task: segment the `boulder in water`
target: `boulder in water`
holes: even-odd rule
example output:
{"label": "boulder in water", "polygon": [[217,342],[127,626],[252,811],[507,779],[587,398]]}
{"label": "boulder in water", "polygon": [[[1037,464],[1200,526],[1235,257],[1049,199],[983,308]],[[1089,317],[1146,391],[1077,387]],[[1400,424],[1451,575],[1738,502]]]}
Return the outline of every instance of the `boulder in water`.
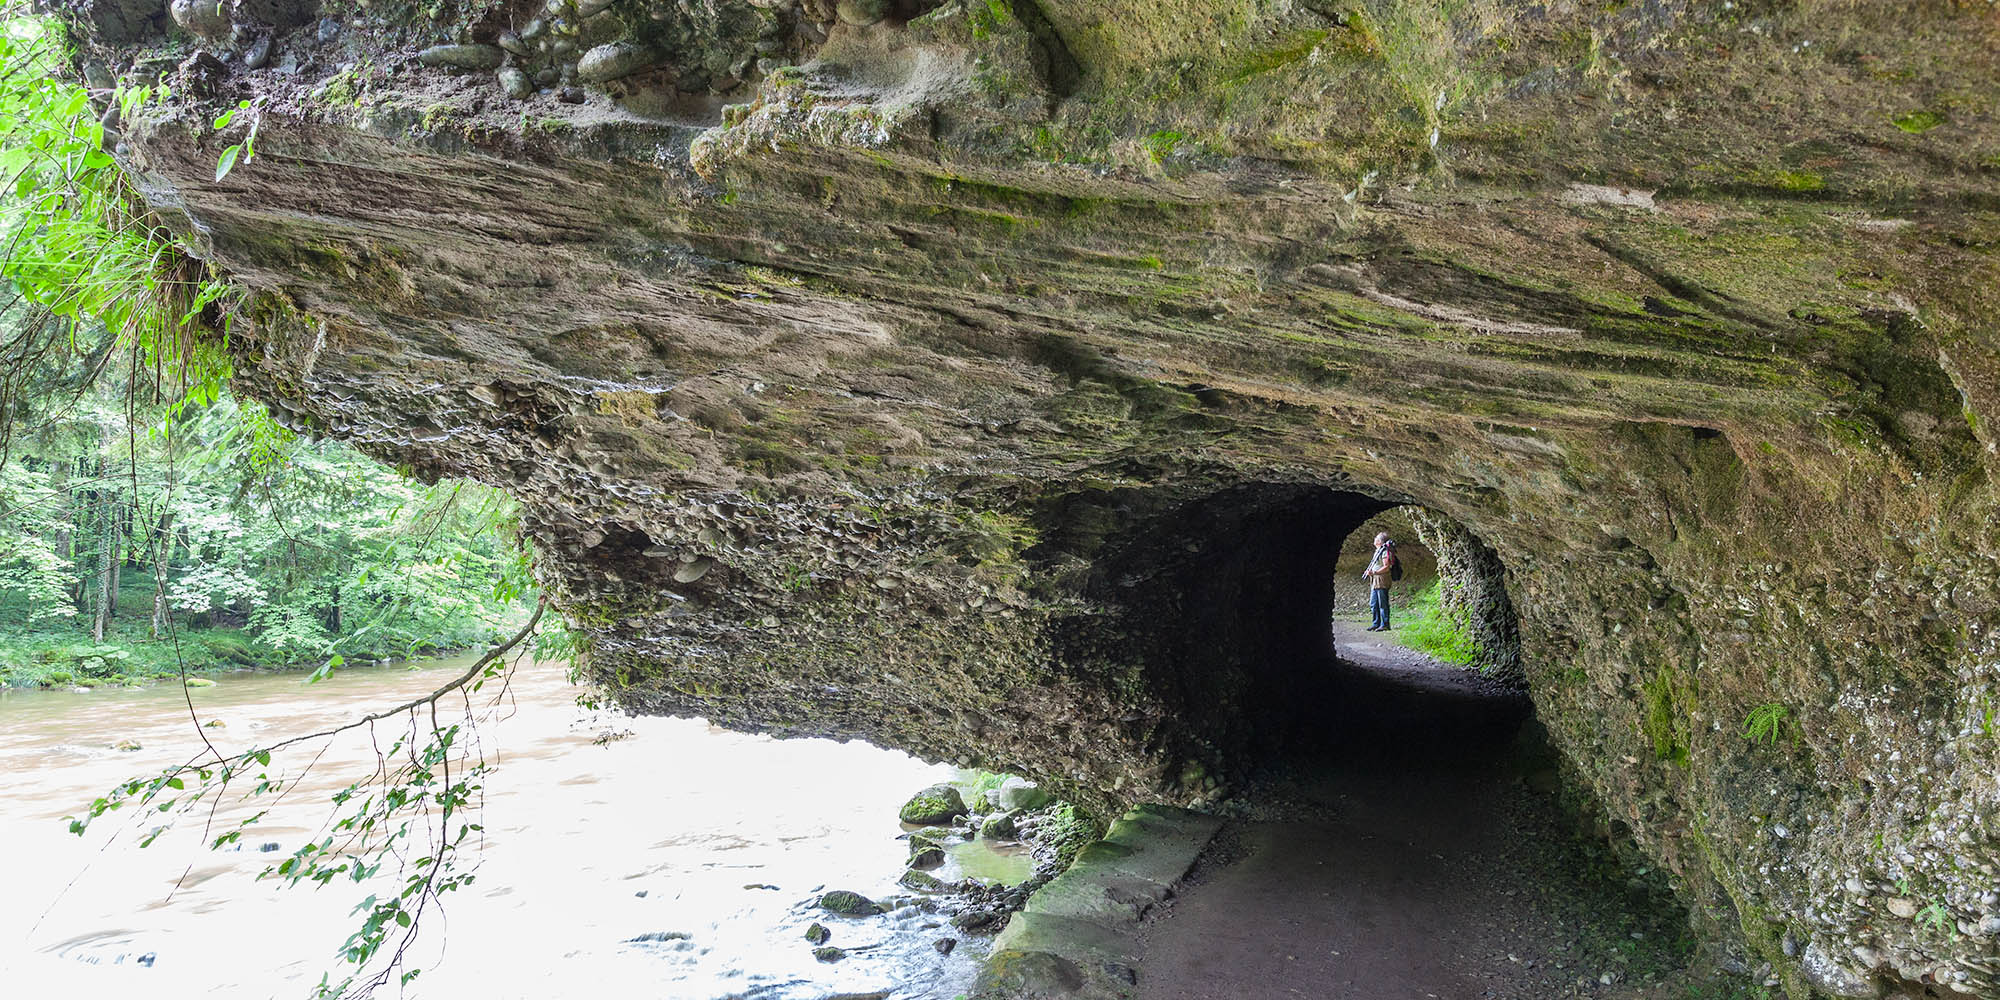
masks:
{"label": "boulder in water", "polygon": [[869,898],[848,890],[833,890],[822,895],[817,902],[821,909],[845,915],[865,915],[877,912],[877,905]]}
{"label": "boulder in water", "polygon": [[1020,811],[1036,809],[1046,805],[1052,800],[1049,793],[1039,788],[1036,783],[1020,777],[1008,777],[992,795],[996,805],[1003,810]]}
{"label": "boulder in water", "polygon": [[958,790],[949,784],[937,784],[929,787],[917,793],[902,806],[898,816],[902,822],[917,825],[927,825],[943,823],[966,814],[968,810]]}

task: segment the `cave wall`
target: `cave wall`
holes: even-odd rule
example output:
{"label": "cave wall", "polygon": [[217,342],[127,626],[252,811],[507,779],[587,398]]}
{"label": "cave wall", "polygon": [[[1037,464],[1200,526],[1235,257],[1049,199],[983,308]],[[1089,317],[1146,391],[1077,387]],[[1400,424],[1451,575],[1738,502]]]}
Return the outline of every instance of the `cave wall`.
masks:
{"label": "cave wall", "polygon": [[[1342,532],[1384,505],[1417,503],[1460,525],[1502,565],[1536,709],[1577,775],[1678,881],[1720,946],[1779,969],[1795,995],[2000,995],[2000,823],[1994,419],[2000,416],[2000,125],[1994,11],[1983,2],[1463,3],[811,2],[273,5],[48,0],[75,25],[80,75],[172,84],[174,96],[121,119],[99,92],[113,154],[185,247],[245,289],[231,338],[239,386],[292,426],[340,437],[427,476],[472,476],[520,496],[546,591],[587,638],[589,678],[634,712],[699,713],[736,727],[849,738],[1034,775],[1095,806],[1213,800],[1289,717],[1277,696],[1324,635],[1326,580]],[[255,124],[257,155],[217,181],[216,156]],[[219,133],[217,113],[253,102]],[[1753,741],[1747,719],[1781,720]]]}
{"label": "cave wall", "polygon": [[1513,683],[1524,681],[1518,620],[1507,585],[1507,568],[1496,552],[1464,526],[1430,511],[1413,509],[1407,514],[1417,535],[1436,556],[1437,573],[1440,581],[1439,613],[1463,629],[1473,645],[1472,666],[1492,676]]}

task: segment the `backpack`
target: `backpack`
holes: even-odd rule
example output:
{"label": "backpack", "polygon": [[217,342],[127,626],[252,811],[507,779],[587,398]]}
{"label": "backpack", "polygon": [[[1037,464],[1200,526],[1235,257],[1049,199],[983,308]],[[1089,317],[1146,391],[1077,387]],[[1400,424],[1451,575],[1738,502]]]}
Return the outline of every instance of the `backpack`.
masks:
{"label": "backpack", "polygon": [[1403,569],[1401,565],[1400,560],[1396,555],[1392,544],[1389,550],[1388,554],[1391,561],[1390,572],[1390,577],[1391,581],[1400,581],[1403,576]]}

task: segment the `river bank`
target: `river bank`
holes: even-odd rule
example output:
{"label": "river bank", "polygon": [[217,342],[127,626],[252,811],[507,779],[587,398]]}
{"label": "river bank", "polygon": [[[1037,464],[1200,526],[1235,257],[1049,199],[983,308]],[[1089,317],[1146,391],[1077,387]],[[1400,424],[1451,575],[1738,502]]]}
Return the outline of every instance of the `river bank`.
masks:
{"label": "river bank", "polygon": [[[476,883],[447,901],[446,936],[427,938],[412,962],[426,969],[406,995],[565,998],[754,996],[799,1000],[836,996],[955,997],[968,987],[986,939],[959,931],[898,881],[910,851],[896,809],[914,788],[964,777],[951,769],[857,743],[785,741],[724,731],[694,720],[634,719],[580,709],[559,664],[528,664],[480,695],[497,708],[478,736],[493,769],[486,782]],[[167,833],[145,851],[134,846],[145,824],[99,822],[80,838],[66,834],[64,819],[117,782],[185,760],[204,734],[227,748],[323,727],[427,690],[471,662],[457,657],[411,669],[347,669],[309,688],[300,674],[244,673],[187,692],[202,720],[223,723],[196,733],[178,685],[88,692],[13,690],[0,693],[0,766],[15,777],[0,791],[0,841],[18,862],[0,920],[0,975],[25,992],[85,996],[296,996],[338,965],[332,952],[353,928],[348,913],[364,887],[282,890],[256,873],[316,835],[325,799],[375,759],[365,731],[332,746],[287,798],[298,812],[252,829],[237,851],[205,851],[199,822]],[[1034,863],[1025,850],[973,840],[932,871],[941,880],[1026,878]],[[831,920],[817,901],[834,888],[901,902],[892,912]],[[824,962],[804,933],[815,922],[828,927],[842,958]],[[232,825],[241,813],[226,805],[217,822]],[[294,772],[305,760],[273,762]]]}

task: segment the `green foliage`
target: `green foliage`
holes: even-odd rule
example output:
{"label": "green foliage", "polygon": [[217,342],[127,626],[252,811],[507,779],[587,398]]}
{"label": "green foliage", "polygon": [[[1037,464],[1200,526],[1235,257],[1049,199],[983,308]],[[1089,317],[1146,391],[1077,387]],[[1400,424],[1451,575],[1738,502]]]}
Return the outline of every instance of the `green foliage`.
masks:
{"label": "green foliage", "polygon": [[1929,110],[1917,110],[1897,115],[1892,118],[1893,124],[1902,131],[1912,134],[1921,134],[1942,125],[1946,120],[1945,114]]}
{"label": "green foliage", "polygon": [[1390,636],[1400,643],[1442,662],[1458,666],[1469,666],[1477,660],[1478,649],[1465,622],[1448,613],[1441,603],[1441,582],[1433,581],[1430,585],[1412,597],[1396,621],[1395,630]]}
{"label": "green foliage", "polygon": [[1644,714],[1641,721],[1643,729],[1659,758],[1685,768],[1690,762],[1692,742],[1692,715],[1695,699],[1693,690],[1682,674],[1672,667],[1664,667],[1644,682],[1642,689]]}
{"label": "green foliage", "polygon": [[[464,483],[419,485],[339,444],[304,442],[274,429],[262,408],[223,397],[205,405],[132,405],[97,387],[61,413],[48,412],[40,395],[18,401],[29,426],[0,470],[0,612],[26,625],[0,640],[0,683],[44,684],[53,670],[100,676],[74,667],[70,649],[89,644],[101,618],[103,640],[131,653],[126,679],[245,665],[323,665],[335,657],[362,659],[416,656],[493,641],[520,612],[528,580],[527,556],[513,541],[514,505],[499,492]],[[200,638],[172,643],[166,625]],[[104,577],[108,566],[120,586],[113,595]],[[128,425],[150,421],[150,433]]]}
{"label": "green foliage", "polygon": [[1790,725],[1790,711],[1787,706],[1777,703],[1767,703],[1754,708],[1746,718],[1742,736],[1751,742],[1774,746]]}

